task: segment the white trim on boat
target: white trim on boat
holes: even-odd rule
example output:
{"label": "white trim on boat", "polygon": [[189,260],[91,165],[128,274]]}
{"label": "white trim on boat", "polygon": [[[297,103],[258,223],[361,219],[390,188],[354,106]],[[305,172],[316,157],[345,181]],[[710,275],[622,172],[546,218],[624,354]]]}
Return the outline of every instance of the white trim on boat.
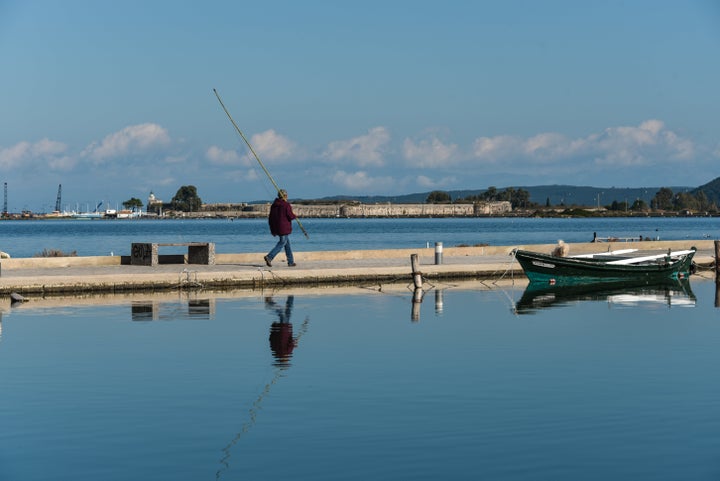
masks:
{"label": "white trim on boat", "polygon": [[608,256],[621,255],[630,253],[638,251],[638,249],[620,249],[617,250],[605,252],[586,254],[582,254],[571,256],[569,257],[574,258],[592,258],[596,256]]}
{"label": "white trim on boat", "polygon": [[614,265],[625,265],[649,261],[660,259],[665,257],[669,257],[673,258],[687,255],[695,252],[695,250],[682,250],[684,251],[679,251],[662,254],[653,255],[633,258],[627,259],[623,259],[612,261],[607,262],[607,264]]}

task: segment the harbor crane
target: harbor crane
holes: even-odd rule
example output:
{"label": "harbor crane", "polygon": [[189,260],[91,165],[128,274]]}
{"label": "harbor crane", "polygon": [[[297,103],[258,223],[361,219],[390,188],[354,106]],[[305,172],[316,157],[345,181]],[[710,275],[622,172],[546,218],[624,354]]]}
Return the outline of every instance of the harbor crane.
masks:
{"label": "harbor crane", "polygon": [[62,186],[63,185],[59,184],[56,201],[55,207],[55,211],[58,212],[60,212],[61,208],[61,198]]}

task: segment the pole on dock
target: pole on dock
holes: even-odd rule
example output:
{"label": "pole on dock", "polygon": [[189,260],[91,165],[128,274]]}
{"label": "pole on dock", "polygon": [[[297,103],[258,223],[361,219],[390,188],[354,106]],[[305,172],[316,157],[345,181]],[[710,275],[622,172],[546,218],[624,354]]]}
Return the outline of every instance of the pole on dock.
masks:
{"label": "pole on dock", "polygon": [[443,259],[443,243],[441,242],[436,242],[435,245],[435,264],[438,265],[442,264]]}

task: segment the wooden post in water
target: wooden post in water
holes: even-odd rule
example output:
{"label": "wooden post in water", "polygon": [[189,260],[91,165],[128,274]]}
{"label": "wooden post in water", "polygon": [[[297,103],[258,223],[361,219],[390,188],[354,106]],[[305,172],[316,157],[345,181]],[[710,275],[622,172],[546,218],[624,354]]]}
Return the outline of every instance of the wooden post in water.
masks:
{"label": "wooden post in water", "polygon": [[420,315],[420,307],[423,297],[423,290],[422,286],[423,282],[422,278],[422,274],[419,269],[419,265],[418,254],[411,254],[411,264],[414,286],[415,288],[412,302],[411,321],[415,322],[419,321]]}
{"label": "wooden post in water", "polygon": [[422,274],[419,269],[419,265],[418,254],[411,254],[411,266],[413,278],[414,285],[416,289],[422,288],[423,281],[422,280]]}

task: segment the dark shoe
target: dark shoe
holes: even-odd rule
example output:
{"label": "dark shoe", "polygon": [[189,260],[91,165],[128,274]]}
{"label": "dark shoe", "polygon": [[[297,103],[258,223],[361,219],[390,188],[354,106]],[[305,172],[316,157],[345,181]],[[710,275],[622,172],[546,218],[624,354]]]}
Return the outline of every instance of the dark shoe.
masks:
{"label": "dark shoe", "polygon": [[290,267],[294,267],[298,265],[297,264],[293,262],[294,263],[288,263],[289,268]]}
{"label": "dark shoe", "polygon": [[272,267],[271,260],[268,255],[264,256],[264,260],[266,264],[268,267]]}

